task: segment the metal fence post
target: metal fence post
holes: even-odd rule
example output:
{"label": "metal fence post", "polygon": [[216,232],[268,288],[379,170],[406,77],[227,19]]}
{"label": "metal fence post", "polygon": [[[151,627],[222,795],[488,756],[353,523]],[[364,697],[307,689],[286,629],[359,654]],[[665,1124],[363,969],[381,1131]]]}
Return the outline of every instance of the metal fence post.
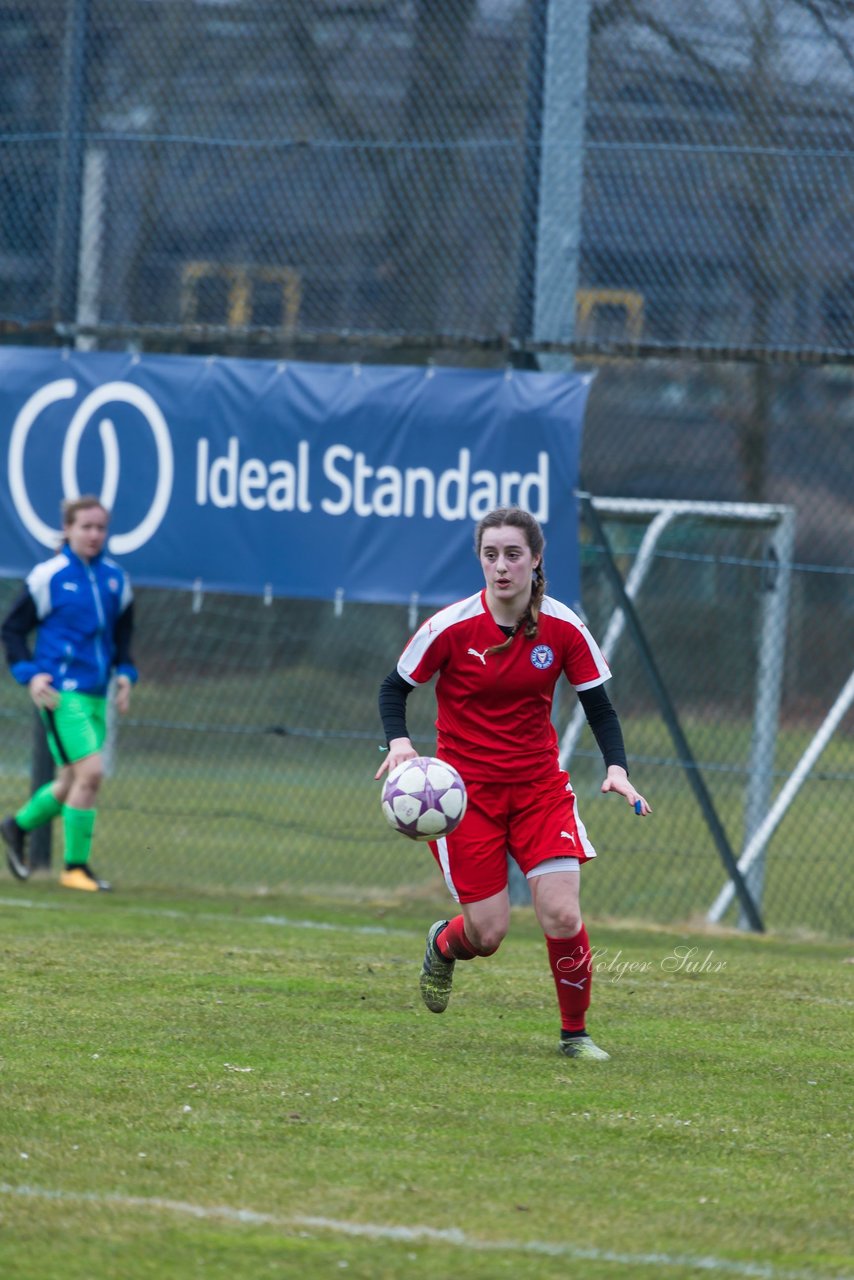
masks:
{"label": "metal fence post", "polygon": [[[54,778],[54,764],[49,750],[45,729],[39,713],[35,710],[32,759],[31,764],[31,790],[33,794],[42,786]],[[52,844],[52,823],[46,823],[32,832],[29,838],[29,859],[31,870],[47,869],[51,866]]]}
{"label": "metal fence post", "polygon": [[55,231],[52,309],[54,323],[74,322],[77,309],[78,264],[81,211],[80,207],[84,157],[83,136],[85,125],[86,40],[88,21],[88,0],[70,0],[67,10],[63,57],[62,120],[62,137],[57,188],[57,215]]}

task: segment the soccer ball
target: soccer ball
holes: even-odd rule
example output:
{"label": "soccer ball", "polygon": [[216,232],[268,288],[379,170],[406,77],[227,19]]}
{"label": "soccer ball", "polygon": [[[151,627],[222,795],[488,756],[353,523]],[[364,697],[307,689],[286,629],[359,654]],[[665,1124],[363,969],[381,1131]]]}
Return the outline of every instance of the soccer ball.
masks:
{"label": "soccer ball", "polygon": [[467,799],[465,785],[459,773],[450,765],[434,757],[420,756],[406,761],[391,772],[384,784],[381,798],[383,813],[394,830],[414,840],[426,841],[435,840],[448,835],[458,826],[466,811]]}

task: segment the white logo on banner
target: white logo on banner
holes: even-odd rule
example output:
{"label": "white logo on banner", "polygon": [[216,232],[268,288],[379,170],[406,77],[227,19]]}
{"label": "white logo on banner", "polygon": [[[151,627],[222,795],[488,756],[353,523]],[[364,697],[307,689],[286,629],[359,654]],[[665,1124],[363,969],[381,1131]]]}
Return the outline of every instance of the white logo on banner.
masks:
{"label": "white logo on banner", "polygon": [[[61,459],[62,492],[65,498],[74,498],[80,494],[77,476],[77,462],[81,438],[88,423],[108,402],[126,404],[139,411],[151,429],[157,452],[157,480],[152,500],[144,517],[132,530],[109,537],[109,550],[117,556],[133,552],[150,540],[164,518],[172,493],[174,465],[171,437],[163,414],[149,393],[134,384],[116,381],[105,384],[92,391],[76,409],[67,428]],[[72,398],[78,392],[75,379],[60,379],[44,386],[30,397],[19,412],[12,429],[9,450],[9,482],[12,499],[22,523],[37,540],[46,546],[55,547],[62,537],[62,531],[51,527],[38,516],[31,502],[24,474],[25,447],[30,431],[41,413],[55,402]],[[114,425],[108,416],[99,421],[99,434],[104,455],[103,481],[99,498],[107,510],[112,510],[118,488],[120,472],[119,448]]]}

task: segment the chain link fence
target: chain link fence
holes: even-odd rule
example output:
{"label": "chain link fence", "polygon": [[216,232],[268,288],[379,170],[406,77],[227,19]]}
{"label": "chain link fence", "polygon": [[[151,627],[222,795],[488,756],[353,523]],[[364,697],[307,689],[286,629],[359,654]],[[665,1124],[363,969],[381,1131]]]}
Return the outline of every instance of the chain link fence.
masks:
{"label": "chain link fence", "polygon": [[[854,324],[852,111],[854,107],[854,14],[843,0],[721,0],[713,12],[698,0],[579,0],[561,5],[538,0],[310,0],[293,4],[262,0],[1,0],[0,51],[5,69],[0,97],[0,316],[20,333],[149,338],[361,342],[397,347],[434,344],[534,351],[556,343],[569,349],[796,353],[815,359],[850,357]],[[571,291],[548,303],[551,280],[577,287],[574,327]]]}
{"label": "chain link fence", "polygon": [[[388,831],[380,810],[376,772],[382,738],[376,705],[377,689],[419,619],[404,607],[199,595],[140,589],[137,657],[143,673],[129,718],[119,725],[111,776],[102,793],[95,863],[124,887],[182,887],[212,891],[328,893],[383,898],[442,892],[441,878],[427,850]],[[762,603],[780,567],[767,558],[767,527],[690,517],[676,522],[659,543],[636,603],[639,616],[707,788],[736,857],[754,828],[747,813],[755,770]],[[631,637],[612,643],[613,698],[624,722],[633,776],[656,810],[650,821],[634,822],[623,804],[599,795],[602,761],[586,726],[569,764],[587,828],[602,857],[585,878],[589,912],[666,922],[704,919],[727,876]],[[769,842],[761,907],[767,926],[843,935],[850,927],[852,900],[848,867],[854,774],[854,714],[848,713]],[[795,564],[779,724],[767,784],[768,802],[790,775],[850,673],[853,570]],[[3,721],[0,803],[9,812],[26,794],[34,721],[25,692],[8,680],[0,686],[0,717]],[[603,637],[616,604],[602,568],[602,546],[590,540],[583,550],[583,595],[593,632]],[[631,571],[641,541],[643,525],[606,516],[608,536],[624,575]],[[432,751],[434,704],[429,688],[409,699],[412,736],[425,753]],[[568,685],[558,698],[555,723],[564,736],[577,703]],[[9,603],[15,583],[2,583],[0,606]],[[473,589],[480,572],[472,559]]]}
{"label": "chain link fence", "polygon": [[[539,0],[315,0],[297,4],[250,0],[0,0],[0,341],[263,357],[565,367],[596,370],[585,426],[581,477],[596,496],[782,505],[794,512],[795,533],[781,691],[768,800],[780,792],[850,676],[854,636],[854,233],[854,14],[843,0],[721,0],[605,0],[549,5]],[[95,861],[122,885],[386,895],[440,892],[432,858],[385,830],[372,777],[380,757],[375,692],[415,625],[407,608],[187,595],[140,589],[137,656],[143,675],[103,795]],[[764,599],[780,567],[769,554],[768,529],[681,520],[657,546],[637,610],[735,855],[747,841]],[[570,761],[584,816],[601,858],[585,879],[590,912],[660,921],[703,919],[724,882],[723,868],[632,644],[625,636],[613,656],[613,697],[624,722],[633,771],[657,812],[639,824],[598,793],[600,763],[586,729]],[[762,908],[768,926],[849,932],[854,720],[848,711],[769,842]],[[15,808],[27,787],[33,716],[21,689],[0,681],[0,805]],[[590,531],[585,533],[582,599],[600,639],[616,604]],[[607,529],[623,575],[637,562],[643,527],[609,517]],[[413,730],[425,750],[431,744],[432,694],[411,698]],[[561,733],[574,712],[569,690],[556,708]],[[0,609],[10,604],[18,584],[1,582]]]}

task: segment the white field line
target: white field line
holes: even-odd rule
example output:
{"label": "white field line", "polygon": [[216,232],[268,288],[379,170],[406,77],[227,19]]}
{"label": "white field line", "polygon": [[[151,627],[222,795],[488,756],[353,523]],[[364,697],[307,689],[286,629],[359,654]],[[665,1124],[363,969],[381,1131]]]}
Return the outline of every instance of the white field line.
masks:
{"label": "white field line", "polygon": [[[344,1236],[403,1243],[449,1245],[471,1253],[515,1253],[592,1262],[604,1262],[635,1268],[642,1266],[689,1269],[715,1274],[745,1277],[749,1280],[824,1280],[817,1272],[780,1270],[769,1264],[742,1262],[709,1256],[678,1255],[662,1253],[627,1253],[544,1241],[482,1240],[459,1229],[361,1223],[304,1215],[283,1216],[227,1206],[207,1206],[156,1197],[137,1197],[111,1193],[82,1193],[0,1183],[0,1194],[72,1204],[88,1204],[100,1208],[136,1209],[181,1215],[201,1220],[213,1220],[241,1225],[267,1227],[304,1236],[309,1231],[321,1231]],[[850,1276],[836,1280],[851,1280]]]}
{"label": "white field line", "polygon": [[[185,912],[177,909],[122,906],[121,912],[132,915],[160,918],[254,926],[259,925],[281,928],[313,930],[358,935],[377,935],[410,939],[421,936],[418,931],[374,925],[339,924],[273,915],[257,916],[234,916],[216,912]],[[69,903],[37,901],[23,898],[0,898],[0,907],[22,907],[35,910],[69,911],[80,910]],[[776,998],[836,1007],[854,1007],[854,1000],[793,993],[777,992]],[[608,978],[607,972],[597,974],[594,968],[597,984],[609,983],[616,985],[640,981],[637,977]],[[738,995],[740,990],[724,986],[716,981],[707,983],[706,992],[721,995]],[[661,988],[682,988],[684,984],[660,979],[652,979]]]}
{"label": "white field line", "polygon": [[[410,938],[414,936],[411,930],[389,928],[381,925],[369,926],[347,925],[270,915],[260,916],[233,916],[218,912],[187,912],[176,909],[122,906],[122,913],[168,919],[199,920],[206,922],[272,926],[276,927],[313,930],[363,935],[397,936]],[[57,902],[42,902],[21,898],[0,898],[0,907],[23,907],[38,910],[78,910],[69,904]]]}

